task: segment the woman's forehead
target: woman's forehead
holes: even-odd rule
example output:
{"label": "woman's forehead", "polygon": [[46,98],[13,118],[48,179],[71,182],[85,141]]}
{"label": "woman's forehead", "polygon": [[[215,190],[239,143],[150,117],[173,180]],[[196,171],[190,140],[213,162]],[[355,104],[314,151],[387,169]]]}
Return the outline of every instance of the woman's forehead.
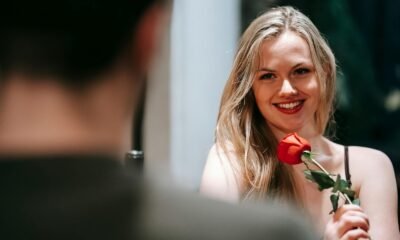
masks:
{"label": "woman's forehead", "polygon": [[275,66],[283,61],[284,62],[297,64],[301,62],[308,64],[312,64],[314,62],[312,60],[309,46],[306,40],[296,33],[289,31],[283,33],[276,37],[265,39],[261,44],[259,50],[258,57],[255,59],[258,60],[258,65],[264,66],[265,65]]}

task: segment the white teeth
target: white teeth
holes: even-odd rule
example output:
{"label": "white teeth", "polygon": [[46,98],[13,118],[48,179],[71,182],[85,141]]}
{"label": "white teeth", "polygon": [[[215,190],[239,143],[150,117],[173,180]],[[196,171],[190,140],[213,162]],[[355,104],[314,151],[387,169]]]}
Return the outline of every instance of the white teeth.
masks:
{"label": "white teeth", "polygon": [[290,109],[294,109],[296,107],[301,104],[301,101],[295,101],[297,102],[285,103],[277,104],[279,108]]}

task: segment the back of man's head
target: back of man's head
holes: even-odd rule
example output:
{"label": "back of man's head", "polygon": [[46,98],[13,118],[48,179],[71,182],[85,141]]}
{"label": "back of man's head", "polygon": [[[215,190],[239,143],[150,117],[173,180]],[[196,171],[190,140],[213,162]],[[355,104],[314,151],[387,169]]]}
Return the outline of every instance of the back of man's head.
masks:
{"label": "back of man's head", "polygon": [[39,152],[43,154],[66,152],[104,152],[121,153],[130,149],[130,132],[134,109],[141,86],[141,80],[151,59],[153,50],[157,43],[157,34],[168,11],[162,4],[165,0],[22,0],[0,1],[0,94],[2,98],[0,102],[0,152],[17,153],[24,151],[28,154]]}
{"label": "back of man's head", "polygon": [[146,9],[158,0],[59,0],[55,1],[43,0],[16,0],[12,1],[1,1],[0,6],[0,80],[10,72],[18,72],[33,76],[51,76],[68,85],[84,85],[103,70],[107,69],[124,50],[128,50],[131,45],[135,28]]}

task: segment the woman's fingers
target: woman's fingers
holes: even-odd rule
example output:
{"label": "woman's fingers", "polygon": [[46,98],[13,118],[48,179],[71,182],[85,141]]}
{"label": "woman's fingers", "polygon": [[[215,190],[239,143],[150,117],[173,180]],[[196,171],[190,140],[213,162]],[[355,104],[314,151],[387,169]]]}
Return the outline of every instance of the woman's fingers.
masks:
{"label": "woman's fingers", "polygon": [[338,228],[339,236],[343,235],[347,232],[351,230],[359,228],[365,231],[368,231],[369,229],[368,219],[358,216],[354,216],[347,214],[343,214],[342,217],[338,223]]}
{"label": "woman's fingers", "polygon": [[353,216],[362,218],[366,220],[369,227],[369,219],[367,215],[363,212],[354,211],[350,211],[346,213],[350,216]]}
{"label": "woman's fingers", "polygon": [[368,233],[369,229],[369,220],[367,215],[363,212],[362,208],[356,205],[344,205],[338,209],[334,214],[332,218],[332,224],[329,228],[334,231],[337,238],[335,239],[351,239],[364,238],[369,237]]}
{"label": "woman's fingers", "polygon": [[350,211],[355,212],[359,212],[364,213],[364,212],[360,206],[352,204],[346,204],[337,209],[337,210],[334,214],[334,221],[338,220],[343,214]]}
{"label": "woman's fingers", "polygon": [[368,232],[362,229],[358,228],[359,229],[355,229],[347,231],[340,239],[341,240],[351,240],[366,239],[370,239]]}

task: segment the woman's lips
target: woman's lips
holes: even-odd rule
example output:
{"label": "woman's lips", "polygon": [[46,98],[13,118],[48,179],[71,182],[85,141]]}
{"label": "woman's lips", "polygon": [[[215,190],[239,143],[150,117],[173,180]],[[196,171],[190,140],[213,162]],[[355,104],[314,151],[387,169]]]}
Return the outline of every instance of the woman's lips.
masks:
{"label": "woman's lips", "polygon": [[294,101],[282,103],[278,103],[272,104],[281,112],[287,114],[294,114],[301,110],[304,104],[305,100],[296,100],[298,101]]}

